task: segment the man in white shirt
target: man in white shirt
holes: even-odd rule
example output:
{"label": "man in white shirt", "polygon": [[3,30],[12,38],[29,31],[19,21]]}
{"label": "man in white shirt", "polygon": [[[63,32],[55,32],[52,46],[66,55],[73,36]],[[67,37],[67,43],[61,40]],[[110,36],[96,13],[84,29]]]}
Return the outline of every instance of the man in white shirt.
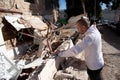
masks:
{"label": "man in white shirt", "polygon": [[85,52],[85,60],[87,67],[87,72],[90,78],[90,80],[102,80],[101,75],[101,71],[104,65],[104,61],[103,57],[102,48],[101,35],[97,28],[96,29],[96,24],[93,24],[91,27],[89,21],[87,18],[88,17],[82,17],[81,19],[76,22],[76,25],[78,26],[76,26],[78,30],[81,34],[85,34],[85,36],[82,41],[73,47],[65,51],[61,52],[58,53],[58,56],[63,57],[69,57],[74,56],[78,54],[84,50]]}

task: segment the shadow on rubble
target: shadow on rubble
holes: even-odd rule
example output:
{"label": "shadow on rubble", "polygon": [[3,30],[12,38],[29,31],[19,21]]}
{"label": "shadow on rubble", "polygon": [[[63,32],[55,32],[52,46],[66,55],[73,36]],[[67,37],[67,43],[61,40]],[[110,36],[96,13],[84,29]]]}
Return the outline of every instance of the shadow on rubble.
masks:
{"label": "shadow on rubble", "polygon": [[[67,58],[64,58],[60,64],[60,65],[57,72],[54,77],[54,80],[64,80],[62,79],[69,80],[80,80],[82,79],[78,79],[76,74],[81,73],[81,71],[83,75],[84,75],[86,74],[82,72],[82,71],[86,71],[86,68],[85,61],[83,61],[79,59],[71,57]],[[58,62],[54,63],[56,64],[56,68],[58,63]],[[59,59],[58,61],[60,61]],[[81,74],[80,76],[82,76]],[[85,80],[87,80],[86,78]]]}
{"label": "shadow on rubble", "polygon": [[117,35],[116,32],[111,29],[107,26],[102,26],[102,39],[103,39],[111,45],[117,49],[120,50],[120,36]]}
{"label": "shadow on rubble", "polygon": [[[29,37],[30,36],[20,35],[19,33],[20,31],[17,31],[14,26],[13,26],[9,23],[3,18],[3,21],[2,21],[4,25],[4,27],[2,29],[3,38],[5,42],[6,49],[9,51],[9,50],[13,50],[14,56],[17,56],[18,50],[20,54],[24,51],[22,50],[28,48],[31,41],[33,41],[33,38]],[[24,30],[21,31],[23,32],[27,33],[29,32],[27,31],[31,29],[24,29]],[[18,48],[16,51],[16,46]]]}

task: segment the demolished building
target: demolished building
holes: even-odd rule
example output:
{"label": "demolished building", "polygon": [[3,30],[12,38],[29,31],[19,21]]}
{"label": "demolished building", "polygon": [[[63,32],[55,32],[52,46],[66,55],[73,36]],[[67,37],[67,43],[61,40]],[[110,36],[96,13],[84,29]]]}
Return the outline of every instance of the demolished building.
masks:
{"label": "demolished building", "polygon": [[[53,24],[56,20],[53,15],[57,16],[56,15],[56,11],[54,14],[52,10],[57,10],[59,6],[58,5],[58,0],[1,0],[0,3],[0,40],[0,79],[13,80],[65,80],[63,79],[72,80],[79,80],[79,79],[83,80],[87,80],[87,77],[85,69],[83,66],[85,66],[84,61],[74,58],[61,58],[55,55],[53,55],[50,53],[57,49],[63,51],[61,50],[66,50],[70,48],[80,40],[80,38],[74,27],[66,29],[62,28],[58,28]],[[70,25],[69,23],[65,26],[69,27],[73,25],[72,21]],[[84,71],[79,71],[80,69],[81,67]],[[83,55],[78,56],[81,58],[82,57],[83,59]],[[52,4],[48,4],[49,1]],[[75,65],[74,63],[79,63]],[[75,18],[72,19],[75,21]]]}

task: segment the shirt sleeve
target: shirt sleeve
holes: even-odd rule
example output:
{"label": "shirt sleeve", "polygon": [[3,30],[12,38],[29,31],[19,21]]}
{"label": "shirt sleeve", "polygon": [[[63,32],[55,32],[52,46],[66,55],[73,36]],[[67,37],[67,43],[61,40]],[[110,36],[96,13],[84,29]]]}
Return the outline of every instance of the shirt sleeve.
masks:
{"label": "shirt sleeve", "polygon": [[93,42],[93,37],[89,35],[85,37],[84,38],[82,41],[71,48],[65,51],[60,52],[58,55],[58,56],[63,57],[68,57],[75,56],[81,52],[87,47],[91,45]]}

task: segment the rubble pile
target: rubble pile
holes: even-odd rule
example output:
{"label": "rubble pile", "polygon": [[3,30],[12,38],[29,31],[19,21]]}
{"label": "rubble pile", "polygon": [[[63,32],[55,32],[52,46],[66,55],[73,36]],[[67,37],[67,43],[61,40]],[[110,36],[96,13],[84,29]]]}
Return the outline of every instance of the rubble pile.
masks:
{"label": "rubble pile", "polygon": [[[5,16],[4,18],[6,22],[3,24],[8,23],[9,25],[9,26],[14,28],[17,34],[16,35],[16,43],[19,42],[24,42],[18,45],[18,47],[14,47],[14,50],[18,50],[16,53],[16,55],[12,55],[15,53],[10,53],[9,56],[5,55],[8,62],[12,63],[12,65],[7,71],[6,69],[7,73],[6,76],[10,75],[9,79],[18,80],[87,80],[86,70],[85,65],[83,60],[82,62],[83,54],[79,56],[79,60],[78,57],[70,58],[62,58],[56,55],[53,55],[54,51],[57,50],[63,51],[68,49],[77,44],[80,39],[79,33],[77,33],[77,31],[75,27],[71,27],[73,26],[73,22],[72,24],[69,23],[61,27],[58,27],[56,26],[51,22],[45,19],[40,16],[16,15],[12,15],[10,16]],[[19,70],[19,73],[15,73],[18,74],[15,76],[11,75],[13,70],[12,68],[13,66],[17,69],[15,70]],[[12,58],[13,57],[11,61],[10,59],[10,54]],[[15,77],[16,77],[16,79],[12,78]],[[9,66],[6,64],[5,64],[5,65]],[[27,40],[28,38],[28,42]]]}
{"label": "rubble pile", "polygon": [[[57,10],[52,11],[53,9],[47,6],[53,6],[54,5],[54,8],[59,9],[55,6],[53,2],[52,1],[50,5],[48,3],[43,0],[32,1],[30,0],[1,0],[0,3],[0,40],[0,70],[0,80],[51,80],[77,80],[81,79],[82,80],[86,80],[87,77],[84,69],[77,68],[82,66],[81,60],[77,59],[78,57],[78,56],[74,58],[60,58],[59,56],[51,54],[57,49],[61,51],[66,50],[70,48],[78,42],[80,38],[78,32],[77,34],[76,28],[72,27],[77,19],[78,18],[71,18],[68,22],[68,24],[62,26],[62,27],[54,25],[53,23],[57,21],[58,14]],[[40,14],[45,14],[42,16],[38,15]],[[79,55],[79,57],[81,59],[82,55]],[[46,10],[47,8],[51,10]],[[81,76],[85,76],[84,78]],[[32,15],[37,15],[35,16]]]}

